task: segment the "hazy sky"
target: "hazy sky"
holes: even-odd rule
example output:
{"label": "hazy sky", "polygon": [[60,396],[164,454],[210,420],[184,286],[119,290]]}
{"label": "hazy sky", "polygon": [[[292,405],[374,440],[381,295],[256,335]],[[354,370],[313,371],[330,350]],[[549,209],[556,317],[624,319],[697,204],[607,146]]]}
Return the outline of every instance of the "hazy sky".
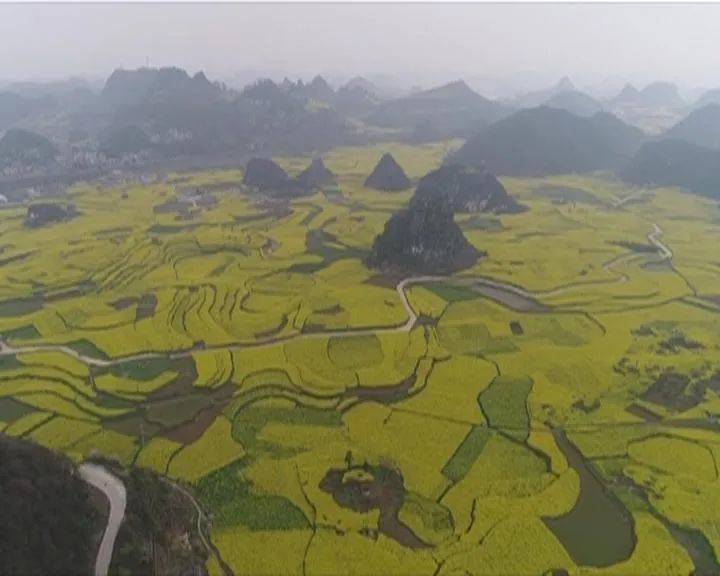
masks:
{"label": "hazy sky", "polygon": [[0,4],[0,79],[56,78],[71,75],[105,76],[116,67],[132,68],[144,65],[178,65],[193,72],[203,68],[211,78],[230,77],[234,72],[248,69],[294,71],[307,76],[321,71],[349,75],[378,73],[398,75],[406,82],[427,83],[459,77],[507,77],[523,72],[523,78],[557,78],[567,74],[580,85],[598,84],[610,75],[642,83],[654,79],[668,79],[690,86],[720,86],[720,5],[484,4],[477,5],[381,4],[134,4],[98,5]]}

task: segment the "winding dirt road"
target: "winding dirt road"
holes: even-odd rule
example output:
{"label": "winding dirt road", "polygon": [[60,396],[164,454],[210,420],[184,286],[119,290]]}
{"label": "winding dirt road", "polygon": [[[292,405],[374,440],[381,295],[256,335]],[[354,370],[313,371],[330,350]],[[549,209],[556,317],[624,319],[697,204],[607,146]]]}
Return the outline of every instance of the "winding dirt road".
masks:
{"label": "winding dirt road", "polygon": [[228,576],[232,575],[232,571],[222,558],[216,547],[211,543],[209,536],[206,539],[202,526],[205,519],[205,514],[201,507],[191,492],[186,489],[182,486],[171,481],[166,478],[162,477],[163,481],[172,488],[178,491],[191,501],[197,513],[197,523],[196,528],[199,536],[204,546],[209,554],[215,557],[223,572]]}
{"label": "winding dirt road", "polygon": [[[337,337],[351,337],[389,333],[409,332],[417,321],[418,317],[409,302],[406,293],[406,288],[412,285],[448,281],[458,285],[479,285],[506,291],[521,297],[531,299],[561,295],[599,282],[588,282],[572,284],[544,291],[529,291],[517,286],[483,277],[460,277],[421,275],[403,279],[396,286],[396,291],[409,319],[404,324],[397,326],[336,330],[308,333],[298,333],[280,337],[271,336],[246,342],[204,347],[204,351],[236,350],[266,347],[292,340]],[[110,367],[129,362],[160,358],[179,359],[188,357],[199,350],[191,349],[162,353],[143,353],[112,359],[98,358],[81,353],[67,346],[58,344],[42,344],[13,347],[0,338],[0,357],[25,353],[50,351],[63,353],[93,367]],[[658,250],[663,259],[670,260],[673,255],[671,250],[658,239],[664,231],[655,222],[647,238]],[[605,272],[612,273],[612,266],[620,262],[620,257],[604,265]],[[622,274],[615,280],[610,280],[611,283],[622,283],[628,280],[627,275]]]}
{"label": "winding dirt road", "polygon": [[[409,319],[402,326],[396,326],[339,330],[294,334],[282,337],[272,337],[262,338],[247,342],[239,342],[227,345],[209,346],[201,349],[205,351],[214,350],[236,350],[252,348],[259,348],[298,339],[304,339],[359,336],[386,333],[406,332],[410,331],[417,320],[417,316],[413,310],[406,296],[405,288],[413,284],[421,284],[430,282],[447,281],[451,277],[439,276],[418,276],[404,279],[396,285],[396,289]],[[4,356],[38,352],[61,352],[76,359],[89,366],[104,368],[141,360],[161,358],[179,359],[190,356],[198,350],[190,349],[165,353],[142,353],[108,360],[87,355],[61,344],[41,344],[15,347],[7,344],[4,340],[0,340],[0,357]]]}
{"label": "winding dirt road", "polygon": [[657,223],[653,223],[653,230],[649,233],[647,237],[648,241],[656,247],[660,253],[664,260],[671,260],[673,256],[672,251],[664,244],[658,239],[663,233],[662,229]]}
{"label": "winding dirt road", "polygon": [[620,208],[625,204],[631,201],[640,197],[649,191],[646,189],[640,189],[627,196],[621,198],[616,196],[613,199],[612,204],[613,208]]}
{"label": "winding dirt road", "polygon": [[115,542],[119,529],[124,517],[126,505],[126,490],[123,482],[113,475],[103,466],[89,463],[85,463],[79,466],[79,474],[83,480],[104,493],[109,502],[110,506],[108,519],[95,563],[95,576],[107,576],[113,552]]}

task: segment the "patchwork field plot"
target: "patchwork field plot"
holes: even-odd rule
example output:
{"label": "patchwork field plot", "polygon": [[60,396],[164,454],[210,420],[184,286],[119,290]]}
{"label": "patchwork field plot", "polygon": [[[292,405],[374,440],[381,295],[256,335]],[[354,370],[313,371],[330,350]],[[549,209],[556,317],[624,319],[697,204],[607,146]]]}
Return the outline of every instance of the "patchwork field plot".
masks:
{"label": "patchwork field plot", "polygon": [[[244,188],[238,170],[172,175],[156,185],[78,186],[65,193],[79,213],[72,221],[28,230],[23,224],[25,207],[5,207],[0,213],[0,432],[27,437],[79,460],[102,454],[126,465],[150,468],[188,486],[212,518],[211,537],[225,563],[237,574],[542,574],[720,572],[720,267],[712,249],[720,235],[720,207],[674,190],[630,190],[604,176],[503,181],[511,194],[530,209],[510,216],[458,215],[456,219],[469,241],[488,254],[471,269],[448,278],[388,278],[364,266],[363,259],[391,214],[406,204],[412,192],[384,193],[364,188],[363,181],[387,147],[414,181],[440,164],[453,143],[334,150],[324,157],[338,184],[300,199],[272,200]],[[277,161],[294,176],[309,160],[285,157]],[[181,192],[190,187],[207,199],[188,209]]]}

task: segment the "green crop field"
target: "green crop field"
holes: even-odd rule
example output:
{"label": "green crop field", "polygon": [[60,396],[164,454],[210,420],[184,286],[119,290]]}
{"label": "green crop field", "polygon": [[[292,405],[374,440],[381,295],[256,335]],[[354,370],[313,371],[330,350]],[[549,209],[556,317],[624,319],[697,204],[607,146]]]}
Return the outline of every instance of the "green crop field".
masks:
{"label": "green crop field", "polygon": [[[453,141],[419,146],[397,144],[331,150],[323,160],[337,176],[337,188],[298,199],[270,202],[243,188],[240,170],[172,174],[157,184],[77,185],[64,193],[79,211],[74,220],[31,229],[22,224],[26,208],[9,206],[0,213],[0,432],[28,438],[80,461],[96,454],[161,473],[190,489],[211,518],[210,539],[234,574],[671,574],[720,569],[720,257],[720,205],[673,189],[651,189],[625,203],[621,200],[637,192],[604,175],[502,180],[509,193],[530,209],[514,215],[456,215],[456,220],[471,243],[487,254],[472,267],[452,277],[401,281],[365,267],[364,259],[391,214],[408,203],[412,191],[385,194],[362,185],[383,151],[390,150],[414,181],[441,163]],[[167,207],[188,186],[209,190],[216,200],[197,207],[191,220]],[[293,175],[307,165],[308,158],[282,158],[277,161]],[[213,557],[207,569],[222,572]]]}

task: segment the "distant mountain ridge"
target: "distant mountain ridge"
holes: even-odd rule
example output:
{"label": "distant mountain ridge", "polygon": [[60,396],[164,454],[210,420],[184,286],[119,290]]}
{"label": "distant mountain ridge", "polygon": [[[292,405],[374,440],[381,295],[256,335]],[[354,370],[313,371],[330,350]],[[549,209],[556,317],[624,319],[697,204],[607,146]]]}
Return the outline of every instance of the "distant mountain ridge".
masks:
{"label": "distant mountain ridge", "polygon": [[570,92],[577,92],[576,88],[569,77],[565,76],[559,80],[556,84],[546,89],[531,91],[516,97],[508,102],[511,107],[516,109],[533,108],[545,105],[547,102],[560,94]]}
{"label": "distant mountain ridge", "polygon": [[118,101],[122,102],[113,114],[112,123],[139,125],[154,141],[155,149],[167,155],[203,153],[228,150],[276,151],[290,154],[307,153],[328,148],[349,139],[348,127],[339,115],[329,108],[310,108],[305,101],[333,91],[320,76],[307,85],[300,83],[284,88],[269,80],[257,82],[238,93],[209,81],[201,71],[191,77],[182,70],[169,68],[113,73],[101,95],[101,101],[117,106]]}
{"label": "distant mountain ridge", "polygon": [[377,126],[402,130],[416,140],[424,141],[459,136],[469,136],[478,128],[489,124],[507,115],[510,111],[501,104],[492,101],[474,92],[464,81],[460,80],[390,101],[382,102],[367,116],[367,123]]}
{"label": "distant mountain ridge", "polygon": [[663,139],[676,139],[683,140],[701,146],[712,148],[720,149],[720,104],[709,104],[705,106],[694,110],[686,117],[661,135]]}
{"label": "distant mountain ridge", "polygon": [[578,116],[589,117],[603,111],[604,108],[601,102],[584,93],[577,90],[570,90],[557,93],[542,104],[545,106],[565,110]]}
{"label": "distant mountain ridge", "polygon": [[[674,85],[665,82],[653,83],[639,91],[627,84],[616,98],[600,101],[577,89],[569,78],[564,78],[546,90],[535,91],[506,103],[490,100],[471,89],[465,81],[459,80],[391,99],[375,82],[358,76],[336,89],[320,74],[309,80],[260,80],[237,91],[209,80],[203,72],[191,74],[178,67],[115,70],[97,93],[93,85],[76,80],[40,85],[15,85],[16,92],[0,92],[0,131],[18,127],[50,138],[58,150],[62,169],[151,165],[194,158],[200,163],[222,165],[231,159],[241,162],[252,156],[295,155],[318,156],[332,147],[385,141],[428,142],[461,137],[467,141],[458,157],[471,166],[487,165],[493,172],[526,174],[615,168],[633,154],[645,139],[604,114],[607,109],[628,124],[637,125],[656,133],[677,122],[687,110]],[[683,134],[680,124],[666,136],[688,139],[704,145],[715,145],[711,119],[706,126],[698,126]],[[549,112],[520,115],[516,108],[536,103],[543,109],[569,113],[581,119],[557,116],[558,126],[537,119]],[[494,135],[496,143],[482,141]],[[473,146],[480,147],[476,153],[469,153]],[[488,148],[495,144],[502,152]]]}
{"label": "distant mountain ridge", "polygon": [[519,176],[540,176],[554,174],[579,173],[616,168],[633,155],[645,140],[644,134],[638,129],[627,125],[611,114],[599,113],[589,118],[581,118],[563,110],[546,107],[541,107],[520,111],[488,127],[469,140],[450,158],[450,162],[481,168],[486,168],[495,174]]}
{"label": "distant mountain ridge", "polygon": [[626,84],[616,96],[605,101],[604,107],[627,123],[641,128],[651,134],[659,134],[677,122],[683,115],[687,108],[687,104],[681,97],[677,86],[669,82],[652,82],[640,90],[631,84]]}
{"label": "distant mountain ridge", "polygon": [[264,191],[272,191],[274,192],[282,190],[289,185],[289,178],[286,172],[280,166],[270,159],[264,158],[251,158],[246,165],[243,177],[243,184]]}
{"label": "distant mountain ridge", "polygon": [[0,166],[11,164],[15,162],[22,164],[45,164],[54,160],[58,153],[57,149],[50,140],[41,135],[26,130],[18,129],[9,129],[0,140]]}
{"label": "distant mountain ridge", "polygon": [[720,151],[707,148],[682,140],[667,139],[645,144],[620,172],[622,179],[632,184],[640,186],[676,186],[685,188],[695,193],[720,200]]}

